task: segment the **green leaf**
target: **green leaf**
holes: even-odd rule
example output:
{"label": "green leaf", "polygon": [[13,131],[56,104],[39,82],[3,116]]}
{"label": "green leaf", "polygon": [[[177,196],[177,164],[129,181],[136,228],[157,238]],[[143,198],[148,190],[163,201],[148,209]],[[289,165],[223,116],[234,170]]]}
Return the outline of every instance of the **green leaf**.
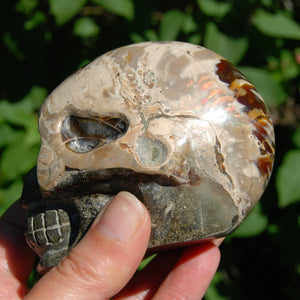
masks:
{"label": "green leaf", "polygon": [[261,0],[261,2],[264,6],[268,7],[272,7],[273,3],[273,0]]}
{"label": "green leaf", "polygon": [[293,150],[288,152],[284,158],[282,165],[279,168],[276,178],[276,185],[278,194],[279,206],[282,208],[294,203],[300,201],[300,186],[299,182],[300,174],[300,150]]}
{"label": "green leaf", "polygon": [[50,11],[53,15],[55,17],[56,23],[60,26],[66,23],[70,20],[77,14],[78,14],[85,4],[86,4],[87,0],[49,0]]}
{"label": "green leaf", "polygon": [[282,12],[279,12],[275,14],[271,14],[265,11],[261,10],[257,10],[255,14],[253,15],[252,20],[253,24],[263,33],[270,36],[275,37],[290,39],[295,39],[300,40],[300,26],[297,22],[292,19],[292,17]]}
{"label": "green leaf", "polygon": [[193,17],[193,16],[188,14],[184,14],[182,22],[182,30],[185,34],[189,34],[193,32],[197,32],[198,30],[198,26]]}
{"label": "green leaf", "polygon": [[128,20],[133,20],[134,16],[134,5],[132,0],[93,0],[93,2],[104,8],[106,10],[110,12],[124,17]]}
{"label": "green leaf", "polygon": [[187,42],[190,43],[197,45],[199,45],[201,41],[201,35],[199,34],[193,34],[195,35],[190,35],[192,36],[188,37]]}
{"label": "green leaf", "polygon": [[45,99],[47,95],[47,90],[44,88],[39,86],[35,86],[31,88],[31,89],[25,97],[20,101],[16,104],[17,107],[28,112],[33,112],[39,109],[42,103]]}
{"label": "green leaf", "polygon": [[165,13],[162,20],[160,24],[160,39],[164,41],[169,41],[176,40],[180,32],[183,19],[184,16],[182,12],[178,10],[174,9]]}
{"label": "green leaf", "polygon": [[45,98],[46,98],[47,92],[45,88],[34,86],[24,98],[20,101],[15,103],[11,103],[6,100],[0,100],[0,120],[4,120],[9,123],[20,126],[31,128],[36,127],[37,123],[37,115],[36,111],[40,108],[40,106]]}
{"label": "green leaf", "polygon": [[284,80],[290,80],[299,76],[300,70],[299,66],[296,61],[295,56],[295,54],[291,51],[285,49],[280,52],[281,68],[282,75]]}
{"label": "green leaf", "polygon": [[16,141],[21,139],[24,133],[25,132],[14,130],[12,127],[5,123],[6,124],[1,125],[0,128],[0,148],[1,148],[10,144]]}
{"label": "green leaf", "polygon": [[2,37],[4,44],[6,47],[10,52],[12,54],[18,59],[21,60],[25,60],[26,57],[24,53],[20,49],[18,41],[13,37],[12,37],[11,33],[7,32],[4,32]]}
{"label": "green leaf", "polygon": [[198,5],[200,9],[205,15],[209,16],[213,16],[221,18],[227,14],[231,8],[231,4],[225,1],[219,2],[215,0],[197,0]]}
{"label": "green leaf", "polygon": [[32,119],[32,122],[27,125],[26,129],[24,142],[25,144],[30,146],[33,145],[40,144],[40,136],[38,128],[38,122],[37,117],[36,119]]}
{"label": "green leaf", "polygon": [[4,189],[0,189],[0,216],[2,216],[2,215],[8,208],[10,206],[19,198],[20,198],[22,192],[23,182],[21,178],[19,178],[13,182],[8,188]]}
{"label": "green leaf", "polygon": [[89,38],[94,37],[98,35],[100,31],[100,27],[94,22],[94,20],[88,17],[84,17],[80,18],[75,21],[73,31],[75,35],[85,38]]}
{"label": "green leaf", "polygon": [[295,130],[292,138],[295,145],[299,148],[300,148],[300,126],[297,126],[299,127]]}
{"label": "green leaf", "polygon": [[225,300],[230,298],[224,297],[224,296],[220,294],[220,292],[218,288],[218,285],[223,281],[222,274],[221,272],[217,271],[210,284],[205,294],[205,300]]}
{"label": "green leaf", "polygon": [[146,38],[146,40],[151,41],[158,41],[159,39],[158,35],[157,35],[156,31],[152,30],[153,29],[149,29],[145,31],[144,34]]}
{"label": "green leaf", "polygon": [[281,83],[276,81],[271,75],[271,73],[265,70],[260,69],[251,67],[237,67],[253,84],[256,88],[261,94],[268,105],[273,107],[278,106],[284,103],[288,96],[283,87]]}
{"label": "green leaf", "polygon": [[130,38],[133,43],[138,43],[146,41],[144,40],[146,39],[139,34],[134,32],[129,34]]}
{"label": "green leaf", "polygon": [[237,231],[231,236],[240,238],[243,237],[252,237],[260,234],[267,228],[268,224],[268,219],[261,211],[261,206],[259,202],[245,220],[244,222],[237,230]]}
{"label": "green leaf", "polygon": [[16,5],[15,7],[17,11],[26,15],[30,14],[37,6],[38,4],[38,0],[20,0]]}
{"label": "green leaf", "polygon": [[3,150],[0,162],[0,168],[1,180],[6,181],[14,180],[24,174],[28,172],[36,163],[37,158],[40,146],[37,144],[33,145],[29,145],[25,143],[25,137],[24,140],[21,140],[11,145]]}
{"label": "green leaf", "polygon": [[246,52],[248,47],[248,41],[245,37],[237,38],[233,38],[226,35],[219,31],[217,27],[214,23],[208,23],[207,25],[206,32],[204,40],[204,46],[216,52],[224,57],[232,63],[237,64],[242,59]]}
{"label": "green leaf", "polygon": [[79,69],[84,67],[88,65],[91,61],[91,59],[83,59],[79,64],[77,68],[79,71]]}
{"label": "green leaf", "polygon": [[140,264],[138,268],[139,271],[143,270],[156,256],[158,254],[154,254],[144,259]]}
{"label": "green leaf", "polygon": [[23,110],[16,104],[9,103],[8,101],[4,100],[3,99],[0,103],[0,118],[5,120],[10,123],[14,125],[25,126],[23,127],[29,126],[32,121],[33,115]]}
{"label": "green leaf", "polygon": [[36,11],[33,16],[24,23],[24,28],[27,30],[31,30],[37,27],[38,25],[46,23],[46,16],[43,12],[39,11]]}

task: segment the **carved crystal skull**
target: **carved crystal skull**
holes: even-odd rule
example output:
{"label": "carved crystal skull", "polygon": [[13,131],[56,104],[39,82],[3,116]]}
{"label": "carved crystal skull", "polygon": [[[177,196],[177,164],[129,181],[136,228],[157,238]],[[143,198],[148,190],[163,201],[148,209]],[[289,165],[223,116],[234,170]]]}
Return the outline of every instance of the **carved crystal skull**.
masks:
{"label": "carved crystal skull", "polygon": [[63,82],[45,101],[40,112],[39,126],[42,142],[36,168],[29,174],[24,186],[22,201],[28,209],[26,236],[29,245],[40,255],[42,269],[54,266],[79,242],[100,210],[120,191],[125,190],[135,194],[146,206],[150,212],[152,227],[149,249],[153,250],[190,244],[203,240],[227,235],[237,228],[260,198],[270,177],[274,156],[274,134],[271,118],[262,98],[252,84],[226,60],[215,53],[202,47],[180,42],[146,42],[116,49],[101,56]]}

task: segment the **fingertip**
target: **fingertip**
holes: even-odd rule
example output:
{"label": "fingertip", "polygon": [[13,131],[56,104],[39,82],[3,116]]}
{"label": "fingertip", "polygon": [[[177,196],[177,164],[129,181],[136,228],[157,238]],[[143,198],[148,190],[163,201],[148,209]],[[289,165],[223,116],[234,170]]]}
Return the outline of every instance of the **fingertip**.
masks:
{"label": "fingertip", "polygon": [[187,260],[190,260],[196,257],[206,256],[208,258],[212,259],[217,262],[219,262],[220,258],[220,252],[219,248],[215,243],[211,242],[206,242],[202,244],[189,247],[185,250],[180,260],[180,264],[181,263]]}
{"label": "fingertip", "polygon": [[212,239],[214,240],[210,241],[218,247],[220,247],[220,246],[223,242],[225,239],[225,237],[220,237],[222,238]]}
{"label": "fingertip", "polygon": [[220,260],[220,252],[218,247],[214,244],[210,242],[207,242],[199,245],[190,247],[186,249],[172,271],[164,281],[152,299],[168,299],[176,295],[176,299],[202,299],[218,267]]}

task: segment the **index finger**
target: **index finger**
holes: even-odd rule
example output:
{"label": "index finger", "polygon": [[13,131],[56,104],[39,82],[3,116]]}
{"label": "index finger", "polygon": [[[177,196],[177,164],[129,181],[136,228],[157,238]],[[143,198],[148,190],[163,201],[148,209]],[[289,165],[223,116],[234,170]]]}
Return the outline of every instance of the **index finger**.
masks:
{"label": "index finger", "polygon": [[23,298],[27,291],[27,280],[33,267],[35,255],[28,246],[25,239],[24,234],[25,211],[17,200],[4,214],[0,220],[0,297],[6,299],[14,299]]}

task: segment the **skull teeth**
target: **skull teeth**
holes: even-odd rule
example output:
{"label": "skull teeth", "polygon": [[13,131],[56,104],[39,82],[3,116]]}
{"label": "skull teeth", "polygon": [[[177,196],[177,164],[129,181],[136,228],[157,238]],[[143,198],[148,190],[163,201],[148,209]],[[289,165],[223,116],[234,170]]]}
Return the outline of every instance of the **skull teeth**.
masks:
{"label": "skull teeth", "polygon": [[64,243],[67,249],[70,233],[70,221],[67,213],[61,209],[57,210],[48,210],[44,212],[39,213],[27,219],[27,231],[26,233],[27,239],[33,249],[37,247],[41,248],[46,248],[51,247],[51,245],[63,244]]}

